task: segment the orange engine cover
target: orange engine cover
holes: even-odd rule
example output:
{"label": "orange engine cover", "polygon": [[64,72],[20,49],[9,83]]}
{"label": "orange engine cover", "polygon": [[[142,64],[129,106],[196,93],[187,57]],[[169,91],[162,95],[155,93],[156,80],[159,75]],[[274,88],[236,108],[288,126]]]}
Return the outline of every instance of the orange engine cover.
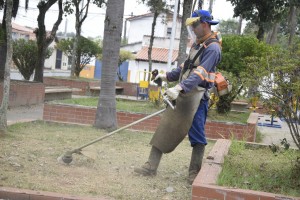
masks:
{"label": "orange engine cover", "polygon": [[228,83],[224,77],[220,72],[217,72],[216,75],[215,79],[215,83],[217,87],[218,92],[219,91],[223,91],[221,90],[227,89],[228,85]]}

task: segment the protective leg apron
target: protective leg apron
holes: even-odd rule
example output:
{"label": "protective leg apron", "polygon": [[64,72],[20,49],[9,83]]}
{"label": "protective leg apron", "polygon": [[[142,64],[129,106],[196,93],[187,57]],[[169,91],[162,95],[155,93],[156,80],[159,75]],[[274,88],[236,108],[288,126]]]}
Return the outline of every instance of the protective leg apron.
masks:
{"label": "protective leg apron", "polygon": [[168,107],[165,112],[164,112],[158,127],[150,142],[150,144],[154,146],[164,153],[169,153],[173,151],[178,145],[186,136],[192,124],[194,116],[198,108],[205,91],[205,88],[199,87],[198,86],[187,94],[180,93],[176,101],[176,108],[173,110],[172,108]]}

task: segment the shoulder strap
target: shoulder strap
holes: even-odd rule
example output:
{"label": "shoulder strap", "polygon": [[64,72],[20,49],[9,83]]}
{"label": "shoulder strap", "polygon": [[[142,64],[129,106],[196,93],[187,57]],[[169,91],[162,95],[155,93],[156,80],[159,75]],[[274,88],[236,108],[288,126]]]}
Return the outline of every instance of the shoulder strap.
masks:
{"label": "shoulder strap", "polygon": [[194,57],[192,61],[192,63],[195,63],[196,60],[204,50],[204,49],[212,43],[215,42],[219,42],[217,39],[213,38],[211,39],[210,39],[202,45],[197,53]]}

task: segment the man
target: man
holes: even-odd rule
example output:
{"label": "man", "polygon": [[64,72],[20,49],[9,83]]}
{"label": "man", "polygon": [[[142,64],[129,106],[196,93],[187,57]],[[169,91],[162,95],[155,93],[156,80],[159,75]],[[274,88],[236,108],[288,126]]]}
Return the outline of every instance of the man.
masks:
{"label": "man", "polygon": [[170,72],[163,74],[159,74],[155,79],[160,79],[171,82],[180,80],[175,87],[167,89],[166,94],[172,100],[176,100],[176,107],[173,111],[169,106],[163,115],[159,125],[150,143],[152,146],[148,161],[142,167],[133,169],[135,172],[146,176],[156,175],[158,166],[163,153],[168,153],[174,150],[179,143],[184,139],[187,133],[192,147],[193,147],[189,169],[188,181],[191,185],[200,170],[206,143],[205,130],[204,131],[208,108],[208,104],[209,96],[207,91],[212,87],[214,83],[216,67],[221,59],[221,53],[220,44],[216,34],[211,31],[211,25],[215,25],[219,22],[214,20],[210,13],[204,10],[195,10],[191,17],[186,20],[186,25],[189,30],[190,36],[194,41],[187,60],[180,66]]}

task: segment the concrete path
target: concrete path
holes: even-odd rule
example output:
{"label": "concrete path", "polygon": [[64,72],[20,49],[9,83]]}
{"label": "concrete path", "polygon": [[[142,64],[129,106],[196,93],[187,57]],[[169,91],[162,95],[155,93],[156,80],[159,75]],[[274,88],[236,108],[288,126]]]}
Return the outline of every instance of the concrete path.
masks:
{"label": "concrete path", "polygon": [[[282,121],[277,117],[274,119],[273,125],[277,126],[278,127],[280,126],[281,128],[270,127],[264,126],[258,126],[259,131],[262,133],[263,137],[262,143],[268,144],[272,144],[272,143],[276,144],[280,144],[280,141],[285,138],[287,139],[288,143],[290,143],[292,147],[296,147],[295,143],[294,142],[290,133],[290,131],[286,122]],[[271,116],[269,115],[264,115],[260,114],[259,117],[258,123],[264,124],[263,123],[267,124],[271,124]]]}
{"label": "concrete path", "polygon": [[26,122],[38,120],[42,120],[43,118],[43,104],[39,104],[41,105],[26,106],[22,106],[14,108],[9,109],[7,113],[7,121],[8,125],[9,125],[20,122]]}

